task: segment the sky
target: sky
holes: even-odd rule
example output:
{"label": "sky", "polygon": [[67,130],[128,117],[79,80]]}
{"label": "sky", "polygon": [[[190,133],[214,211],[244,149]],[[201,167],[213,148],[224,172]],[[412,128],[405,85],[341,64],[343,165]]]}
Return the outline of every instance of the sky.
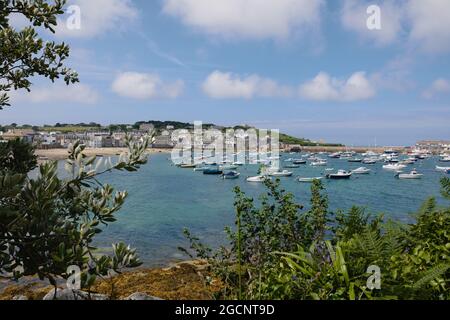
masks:
{"label": "sky", "polygon": [[[300,137],[352,145],[411,145],[422,139],[450,139],[450,11],[450,3],[446,0],[387,0],[383,1],[267,0],[69,0],[67,5],[75,5],[60,20],[55,35],[44,31],[40,33],[45,39],[66,42],[71,46],[71,57],[66,63],[80,74],[80,83],[69,87],[60,82],[52,83],[45,79],[34,78],[31,92],[12,92],[12,106],[0,111],[0,124],[16,123],[38,125],[59,123],[97,122],[102,124],[129,123],[146,120],[200,121],[222,125],[250,124],[265,129],[276,129]],[[13,17],[10,23],[20,29],[26,23],[19,17]],[[79,28],[67,28],[75,22],[80,21]],[[371,5],[378,5],[380,15],[375,11]]]}

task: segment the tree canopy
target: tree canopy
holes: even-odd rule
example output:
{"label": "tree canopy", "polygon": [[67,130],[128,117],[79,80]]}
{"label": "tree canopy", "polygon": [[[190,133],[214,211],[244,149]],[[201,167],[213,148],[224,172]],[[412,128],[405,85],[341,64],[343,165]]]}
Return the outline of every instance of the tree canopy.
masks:
{"label": "tree canopy", "polygon": [[[69,57],[69,46],[64,43],[57,43],[53,41],[46,41],[39,35],[38,30],[47,30],[54,33],[58,16],[63,14],[66,0],[56,0],[52,1],[38,0],[33,1],[21,0],[14,1],[0,1],[0,109],[6,106],[10,106],[10,91],[22,89],[29,91],[32,84],[31,79],[39,75],[49,79],[53,82],[62,77],[66,84],[78,82],[78,76],[76,72],[64,65],[65,60]],[[11,18],[18,15],[23,16],[30,22],[30,26],[18,31],[11,24]]]}

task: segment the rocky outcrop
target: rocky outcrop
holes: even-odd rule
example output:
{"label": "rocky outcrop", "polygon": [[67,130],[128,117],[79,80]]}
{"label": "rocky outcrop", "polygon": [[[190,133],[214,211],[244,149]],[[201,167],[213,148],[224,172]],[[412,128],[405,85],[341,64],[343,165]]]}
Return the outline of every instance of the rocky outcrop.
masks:
{"label": "rocky outcrop", "polygon": [[78,290],[64,289],[57,289],[55,295],[55,290],[53,289],[45,295],[43,299],[44,300],[107,300],[109,299],[107,295],[99,294],[90,294],[86,292]]}

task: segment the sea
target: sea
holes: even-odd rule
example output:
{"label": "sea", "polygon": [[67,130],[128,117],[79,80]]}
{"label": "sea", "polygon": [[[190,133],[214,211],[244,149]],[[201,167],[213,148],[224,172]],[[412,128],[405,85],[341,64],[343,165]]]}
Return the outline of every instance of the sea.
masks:
{"label": "sea", "polygon": [[[102,177],[103,181],[112,185],[118,190],[127,190],[129,194],[123,207],[117,214],[117,221],[104,228],[104,232],[97,236],[96,245],[107,253],[112,243],[122,241],[136,248],[139,255],[145,266],[150,267],[164,266],[187,258],[179,248],[189,248],[189,243],[183,235],[183,229],[187,228],[203,242],[214,247],[226,243],[224,228],[233,225],[235,220],[234,199],[233,189],[238,186],[249,196],[255,198],[255,205],[259,204],[260,195],[266,191],[263,184],[245,182],[247,177],[257,175],[259,165],[245,165],[237,170],[242,174],[238,180],[224,180],[217,176],[209,176],[191,169],[183,169],[175,166],[170,160],[168,154],[155,154],[150,156],[147,164],[142,166],[138,172],[114,172]],[[439,205],[450,204],[440,194],[440,179],[447,174],[435,170],[436,165],[447,166],[436,157],[418,161],[404,171],[416,169],[425,176],[419,180],[400,180],[395,177],[395,172],[383,170],[382,163],[371,165],[364,165],[373,171],[367,175],[355,175],[349,180],[323,180],[329,200],[330,211],[347,210],[356,205],[366,208],[367,212],[374,215],[381,214],[388,218],[407,223],[413,222],[415,214],[427,198],[435,197]],[[352,170],[362,166],[362,163],[351,163],[343,159],[328,159],[327,167],[315,167],[304,165],[297,169],[288,169],[294,172],[293,177],[281,178],[282,188],[293,194],[297,202],[305,206],[305,211],[309,206],[311,184],[297,182],[297,177],[315,177],[327,174],[325,168]],[[281,162],[294,156],[283,153]]]}

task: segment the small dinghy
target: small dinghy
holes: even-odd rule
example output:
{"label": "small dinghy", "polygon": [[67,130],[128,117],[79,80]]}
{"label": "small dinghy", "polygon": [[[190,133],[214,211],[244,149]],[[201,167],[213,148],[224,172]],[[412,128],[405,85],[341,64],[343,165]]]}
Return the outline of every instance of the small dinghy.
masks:
{"label": "small dinghy", "polygon": [[284,171],[272,172],[270,174],[271,176],[276,177],[289,177],[293,175],[293,172],[291,172],[287,170],[282,170]]}
{"label": "small dinghy", "polygon": [[298,181],[302,183],[313,183],[314,181],[318,181],[323,179],[323,177],[319,177],[305,178],[300,177],[299,179],[298,177]]}
{"label": "small dinghy", "polygon": [[415,170],[414,170],[407,174],[403,173],[400,173],[395,176],[400,179],[421,179],[423,176],[424,175],[419,173]]}
{"label": "small dinghy", "polygon": [[372,171],[370,169],[363,167],[359,167],[361,168],[358,168],[354,170],[352,170],[352,173],[355,174],[368,174]]}
{"label": "small dinghy", "polygon": [[241,174],[236,171],[232,171],[228,172],[222,175],[222,178],[226,180],[228,179],[230,180],[234,179],[238,179],[240,175]]}
{"label": "small dinghy", "polygon": [[328,174],[326,175],[327,179],[332,179],[336,180],[345,179],[350,179],[350,178],[352,175],[352,173],[345,170],[339,170],[337,173],[333,174]]}

